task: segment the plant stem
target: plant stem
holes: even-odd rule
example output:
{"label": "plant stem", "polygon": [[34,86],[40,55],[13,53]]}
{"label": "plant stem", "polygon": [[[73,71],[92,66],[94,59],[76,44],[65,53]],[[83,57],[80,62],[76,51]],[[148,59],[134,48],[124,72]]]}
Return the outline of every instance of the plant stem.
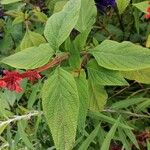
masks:
{"label": "plant stem", "polygon": [[68,59],[69,55],[68,53],[64,53],[66,54],[62,56],[57,56],[51,61],[45,65],[39,68],[33,70],[39,73],[44,71],[55,66],[59,64],[63,61],[67,59]]}

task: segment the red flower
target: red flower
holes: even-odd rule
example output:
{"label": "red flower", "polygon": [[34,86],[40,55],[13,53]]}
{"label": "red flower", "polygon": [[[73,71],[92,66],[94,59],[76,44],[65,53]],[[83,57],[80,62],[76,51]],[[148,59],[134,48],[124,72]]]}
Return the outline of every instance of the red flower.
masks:
{"label": "red flower", "polygon": [[22,77],[26,78],[25,77],[30,81],[34,82],[36,79],[40,79],[41,78],[40,74],[36,71],[32,70],[34,71],[30,70],[32,71],[28,71],[22,74]]}
{"label": "red flower", "polygon": [[13,91],[15,91],[19,93],[22,92],[22,88],[20,86],[20,82],[23,80],[21,79],[23,78],[19,77],[19,73],[14,71],[15,72],[5,71],[4,70],[4,74],[5,74],[3,78],[1,79],[0,80],[0,87],[5,87],[10,90]]}
{"label": "red flower", "polygon": [[147,14],[145,16],[146,19],[150,19],[150,7],[148,7],[147,10]]}
{"label": "red flower", "polygon": [[37,79],[41,78],[40,74],[38,72],[34,71],[28,71],[24,73],[20,73],[15,71],[10,72],[12,71],[3,71],[4,75],[2,79],[0,79],[0,87],[2,88],[6,88],[12,91],[15,91],[19,93],[22,92],[22,87],[21,89],[20,84],[22,80],[22,79],[26,78],[31,81],[35,81]]}

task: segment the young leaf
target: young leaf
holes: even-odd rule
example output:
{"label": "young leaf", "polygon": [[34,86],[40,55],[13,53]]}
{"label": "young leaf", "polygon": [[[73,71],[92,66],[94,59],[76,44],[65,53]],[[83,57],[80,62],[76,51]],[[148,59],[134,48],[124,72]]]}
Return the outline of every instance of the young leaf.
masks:
{"label": "young leaf", "polygon": [[81,0],[69,0],[64,7],[62,11],[59,12],[52,15],[48,20],[45,27],[44,34],[50,45],[54,50],[58,50],[59,46],[65,41],[76,24],[77,20],[78,20],[80,8],[81,2]]}
{"label": "young leaf", "polygon": [[43,36],[38,33],[34,32],[33,32],[28,29],[25,34],[20,46],[21,50],[23,50],[27,48],[35,46],[39,46],[41,44],[46,42]]}
{"label": "young leaf", "polygon": [[69,51],[70,54],[69,59],[69,65],[73,68],[78,69],[82,66],[79,65],[81,65],[80,54],[79,49],[78,51],[77,45],[76,45],[72,42],[70,38],[68,38],[65,43],[65,48],[68,52]]}
{"label": "young leaf", "polygon": [[84,46],[85,47],[88,36],[91,30],[91,28],[87,28],[87,29],[82,32],[83,33],[78,34],[78,36],[76,36],[75,40],[73,42],[76,46],[78,49],[78,51],[83,51]]}
{"label": "young leaf", "polygon": [[120,117],[119,117],[115,123],[106,136],[106,138],[105,138],[103,143],[101,147],[101,150],[109,150],[109,148],[111,141],[113,138],[117,129],[118,125],[119,125]]}
{"label": "young leaf", "polygon": [[100,125],[98,124],[96,128],[92,131],[85,141],[83,141],[83,142],[79,148],[78,150],[87,150],[90,144],[94,139],[97,135],[99,131]]}
{"label": "young leaf", "polygon": [[126,42],[119,43],[115,41],[107,40],[106,40],[89,52],[95,57],[95,58],[99,65],[105,68],[116,70],[126,71],[143,69],[148,68],[150,67],[150,50],[147,48],[142,47],[134,44],[130,42],[124,41]]}
{"label": "young leaf", "polygon": [[134,6],[140,10],[141,11],[145,13],[147,13],[147,9],[149,6],[149,1],[142,1],[144,2],[134,3],[133,6]]}
{"label": "young leaf", "polygon": [[34,69],[42,66],[46,64],[51,58],[54,54],[54,53],[53,49],[48,45],[50,44],[42,44],[38,47],[31,47],[24,50],[13,55],[9,56],[5,58],[1,61],[3,63],[11,66],[16,68],[23,69]]}
{"label": "young leaf", "polygon": [[93,0],[81,0],[81,8],[79,18],[77,23],[75,27],[78,31],[82,33],[84,31],[88,28],[92,28],[90,27],[95,23],[97,14],[97,10],[96,8],[95,1]]}
{"label": "young leaf", "polygon": [[78,93],[75,81],[72,75],[66,71],[59,67],[55,70],[55,71],[53,75],[49,77],[49,78],[44,84],[42,91],[42,96],[43,102],[42,100],[43,106],[43,110],[52,134],[56,148],[58,150],[69,150],[74,147],[73,146],[75,139],[77,126],[79,107],[79,100]]}
{"label": "young leaf", "polygon": [[91,81],[89,81],[89,90],[90,104],[90,108],[88,108],[92,111],[102,111],[104,108],[105,103],[106,105],[106,101],[108,97],[108,96],[104,88],[104,87],[94,83]]}
{"label": "young leaf", "polygon": [[104,68],[100,66],[98,66],[97,62],[95,60],[91,60],[88,64],[87,69],[88,67],[88,71],[89,79],[90,79],[94,82],[95,82],[100,85],[128,85],[127,81],[124,79],[118,71],[109,70]]}
{"label": "young leaf", "polygon": [[79,95],[79,100],[80,104],[79,111],[78,126],[79,130],[83,131],[84,127],[85,129],[85,124],[87,113],[87,111],[89,107],[89,100],[88,89],[88,85],[85,74],[83,73],[81,73],[80,76],[75,78],[75,80],[76,82]]}
{"label": "young leaf", "polygon": [[128,5],[129,5],[130,1],[131,0],[116,0],[117,5],[119,12],[119,14],[122,14],[125,10]]}

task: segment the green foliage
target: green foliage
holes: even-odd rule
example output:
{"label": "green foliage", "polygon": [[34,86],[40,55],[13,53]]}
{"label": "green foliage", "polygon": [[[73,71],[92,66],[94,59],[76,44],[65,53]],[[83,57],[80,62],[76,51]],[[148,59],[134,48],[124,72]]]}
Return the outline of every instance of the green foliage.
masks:
{"label": "green foliage", "polygon": [[[1,0],[0,15],[0,59],[1,65],[5,70],[1,69],[0,80],[0,149],[5,150],[20,150],[25,149],[38,150],[50,150],[54,149],[59,150],[88,150],[111,150],[115,147],[126,150],[139,149],[143,150],[150,149],[149,127],[150,89],[150,53],[149,44],[150,26],[149,21],[144,18],[145,14],[148,13],[149,1],[135,0],[131,1],[127,0],[116,0],[116,6],[110,8],[96,7],[96,1],[92,0],[47,0],[43,1],[39,0],[34,1],[8,0]],[[31,80],[28,76],[26,81],[21,77],[8,75],[7,70],[22,73],[35,71],[42,78],[38,80]],[[22,93],[17,93],[16,87],[24,89]],[[29,78],[32,82],[28,82]]]}

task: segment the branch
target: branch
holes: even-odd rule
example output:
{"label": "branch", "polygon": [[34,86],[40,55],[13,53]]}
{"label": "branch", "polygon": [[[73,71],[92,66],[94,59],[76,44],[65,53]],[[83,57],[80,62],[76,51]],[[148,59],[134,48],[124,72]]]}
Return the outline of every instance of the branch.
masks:
{"label": "branch", "polygon": [[15,122],[21,120],[28,120],[32,118],[30,117],[41,115],[43,114],[43,112],[35,111],[33,112],[29,112],[28,114],[20,116],[16,116],[12,117],[13,118],[5,121],[0,121],[0,128],[5,125],[7,125],[13,122]]}
{"label": "branch", "polygon": [[68,59],[69,55],[68,53],[64,53],[66,54],[62,56],[57,56],[51,61],[45,65],[39,68],[33,70],[39,73],[53,67],[59,64],[63,61],[67,59]]}

